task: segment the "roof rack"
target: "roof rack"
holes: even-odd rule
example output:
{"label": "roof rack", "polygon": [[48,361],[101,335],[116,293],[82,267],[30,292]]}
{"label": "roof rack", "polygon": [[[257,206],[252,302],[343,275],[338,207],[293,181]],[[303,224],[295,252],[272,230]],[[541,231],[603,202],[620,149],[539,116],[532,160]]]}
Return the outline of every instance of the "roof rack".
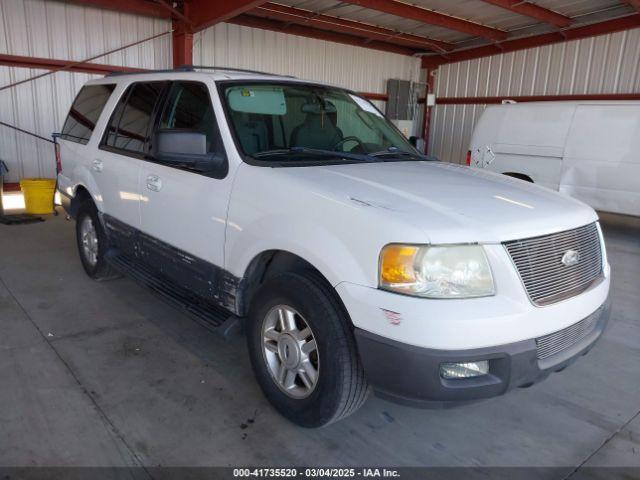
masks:
{"label": "roof rack", "polygon": [[109,77],[150,73],[190,72],[194,72],[197,70],[205,70],[222,71],[257,74],[268,76],[276,76],[292,78],[296,78],[295,76],[289,75],[283,75],[260,71],[230,67],[218,66],[183,65],[172,69],[149,70],[130,72],[111,72],[105,76]]}
{"label": "roof rack", "polygon": [[264,75],[269,76],[279,76],[283,77],[296,78],[291,75],[287,75],[277,74],[261,71],[221,66],[211,66],[189,65],[184,65],[178,68],[192,69],[190,71],[201,70],[214,70],[235,72],[242,73],[248,73]]}

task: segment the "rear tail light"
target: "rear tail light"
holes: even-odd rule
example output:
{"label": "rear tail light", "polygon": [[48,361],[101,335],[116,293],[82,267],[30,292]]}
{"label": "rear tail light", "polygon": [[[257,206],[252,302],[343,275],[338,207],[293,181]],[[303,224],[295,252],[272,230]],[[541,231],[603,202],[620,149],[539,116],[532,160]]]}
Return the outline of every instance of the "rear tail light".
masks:
{"label": "rear tail light", "polygon": [[60,150],[60,144],[56,143],[54,143],[55,156],[56,166],[56,173],[58,174],[62,173],[62,168]]}
{"label": "rear tail light", "polygon": [[469,149],[466,154],[466,165],[469,166],[471,165],[471,152]]}

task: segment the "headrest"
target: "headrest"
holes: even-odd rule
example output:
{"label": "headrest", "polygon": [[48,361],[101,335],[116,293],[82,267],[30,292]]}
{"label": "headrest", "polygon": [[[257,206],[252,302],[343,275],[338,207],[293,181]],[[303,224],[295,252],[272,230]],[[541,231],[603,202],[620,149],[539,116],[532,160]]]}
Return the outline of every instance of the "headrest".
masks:
{"label": "headrest", "polygon": [[337,111],[335,106],[328,101],[324,106],[319,103],[307,103],[303,104],[301,109],[303,113],[318,114],[324,113],[325,114],[336,113]]}

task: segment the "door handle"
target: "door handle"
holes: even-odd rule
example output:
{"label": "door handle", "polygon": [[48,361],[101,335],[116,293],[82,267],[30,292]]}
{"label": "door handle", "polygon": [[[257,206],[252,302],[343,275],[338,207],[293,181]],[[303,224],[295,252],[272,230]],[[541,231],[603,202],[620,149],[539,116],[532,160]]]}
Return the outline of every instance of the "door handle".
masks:
{"label": "door handle", "polygon": [[103,161],[99,159],[94,159],[92,163],[92,170],[93,170],[98,173],[103,171],[103,166],[104,168]]}
{"label": "door handle", "polygon": [[160,191],[162,187],[162,182],[160,178],[156,175],[148,175],[146,179],[146,184],[148,189],[152,191]]}

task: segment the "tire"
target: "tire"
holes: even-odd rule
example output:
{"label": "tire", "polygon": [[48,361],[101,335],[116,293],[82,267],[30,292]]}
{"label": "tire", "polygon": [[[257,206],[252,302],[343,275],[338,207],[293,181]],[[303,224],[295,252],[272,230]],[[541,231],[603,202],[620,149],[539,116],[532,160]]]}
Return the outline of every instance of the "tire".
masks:
{"label": "tire", "polygon": [[[357,353],[355,342],[346,311],[324,280],[313,271],[300,273],[283,273],[268,279],[256,294],[252,303],[247,324],[247,339],[252,366],[258,382],[267,398],[282,415],[297,425],[308,428],[322,427],[354,413],[367,400],[368,386]],[[306,345],[296,350],[292,343],[300,341],[301,336],[306,338]],[[310,366],[316,367],[316,380],[314,384]],[[294,324],[297,330],[290,328],[282,330],[285,323]],[[299,368],[292,385],[290,379],[293,371]],[[288,320],[280,321],[280,312]],[[310,351],[314,339],[316,349]],[[285,374],[279,375],[285,364]],[[278,376],[285,381],[277,381]],[[305,327],[309,327],[308,335]]]}
{"label": "tire", "polygon": [[76,217],[76,237],[78,250],[82,265],[88,276],[96,280],[104,280],[118,277],[119,276],[106,261],[105,254],[108,249],[108,240],[100,219],[96,208],[92,201],[88,200],[79,205]]}

